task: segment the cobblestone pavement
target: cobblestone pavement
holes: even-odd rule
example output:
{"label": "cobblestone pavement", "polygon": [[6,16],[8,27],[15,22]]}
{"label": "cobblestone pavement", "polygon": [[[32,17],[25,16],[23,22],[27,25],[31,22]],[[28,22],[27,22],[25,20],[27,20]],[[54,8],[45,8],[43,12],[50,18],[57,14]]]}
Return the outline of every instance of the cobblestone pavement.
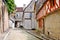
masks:
{"label": "cobblestone pavement", "polygon": [[6,38],[5,40],[41,40],[33,36],[25,31],[21,29],[11,29],[9,34]]}

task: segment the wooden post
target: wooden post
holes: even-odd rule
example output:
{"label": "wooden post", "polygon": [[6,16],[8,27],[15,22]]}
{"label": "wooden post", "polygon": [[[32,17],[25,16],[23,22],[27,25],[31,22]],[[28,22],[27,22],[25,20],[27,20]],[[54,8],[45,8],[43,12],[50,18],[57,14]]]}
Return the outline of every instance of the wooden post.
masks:
{"label": "wooden post", "polygon": [[44,18],[43,21],[43,34],[45,34],[45,27]]}

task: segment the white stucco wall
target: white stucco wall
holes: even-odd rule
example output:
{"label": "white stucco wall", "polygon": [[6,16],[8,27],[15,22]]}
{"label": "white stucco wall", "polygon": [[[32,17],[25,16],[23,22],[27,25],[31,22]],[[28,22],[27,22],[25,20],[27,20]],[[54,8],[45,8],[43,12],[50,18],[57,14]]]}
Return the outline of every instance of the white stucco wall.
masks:
{"label": "white stucco wall", "polygon": [[36,30],[37,25],[35,17],[35,15],[36,14],[32,13],[32,28],[35,28]]}
{"label": "white stucco wall", "polygon": [[26,29],[32,29],[31,20],[24,20],[23,27]]}
{"label": "white stucco wall", "polygon": [[[34,13],[24,13],[25,15],[24,15],[24,21],[23,21],[23,24],[25,28],[29,29],[30,28],[30,29],[36,29],[37,26],[37,24],[36,24],[35,14]],[[31,19],[27,19],[30,18],[30,14],[31,14]],[[26,20],[25,18],[27,18]],[[28,24],[28,25],[27,24]],[[26,27],[27,26],[27,27]],[[29,26],[29,27],[28,27]]]}

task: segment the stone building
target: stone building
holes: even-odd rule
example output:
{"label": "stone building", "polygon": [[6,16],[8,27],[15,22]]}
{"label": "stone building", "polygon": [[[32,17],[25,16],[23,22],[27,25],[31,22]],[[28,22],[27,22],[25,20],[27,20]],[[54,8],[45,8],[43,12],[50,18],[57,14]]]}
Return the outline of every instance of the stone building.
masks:
{"label": "stone building", "polygon": [[24,14],[23,23],[23,27],[26,29],[36,29],[36,23],[35,14],[34,10],[35,0],[33,0],[26,6],[28,7],[25,7],[24,12],[23,16]]}
{"label": "stone building", "polygon": [[8,13],[7,8],[4,2],[4,0],[0,0],[0,33],[8,30],[9,29],[8,22]]}
{"label": "stone building", "polygon": [[23,7],[16,7],[15,18],[15,27],[19,27],[23,26]]}

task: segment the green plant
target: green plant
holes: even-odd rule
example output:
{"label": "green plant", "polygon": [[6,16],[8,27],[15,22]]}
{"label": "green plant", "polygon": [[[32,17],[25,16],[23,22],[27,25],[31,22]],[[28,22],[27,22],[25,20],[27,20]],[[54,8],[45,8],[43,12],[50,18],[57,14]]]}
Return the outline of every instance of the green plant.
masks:
{"label": "green plant", "polygon": [[5,3],[7,7],[8,11],[9,14],[13,13],[16,7],[15,2],[14,4],[14,0],[5,0]]}

